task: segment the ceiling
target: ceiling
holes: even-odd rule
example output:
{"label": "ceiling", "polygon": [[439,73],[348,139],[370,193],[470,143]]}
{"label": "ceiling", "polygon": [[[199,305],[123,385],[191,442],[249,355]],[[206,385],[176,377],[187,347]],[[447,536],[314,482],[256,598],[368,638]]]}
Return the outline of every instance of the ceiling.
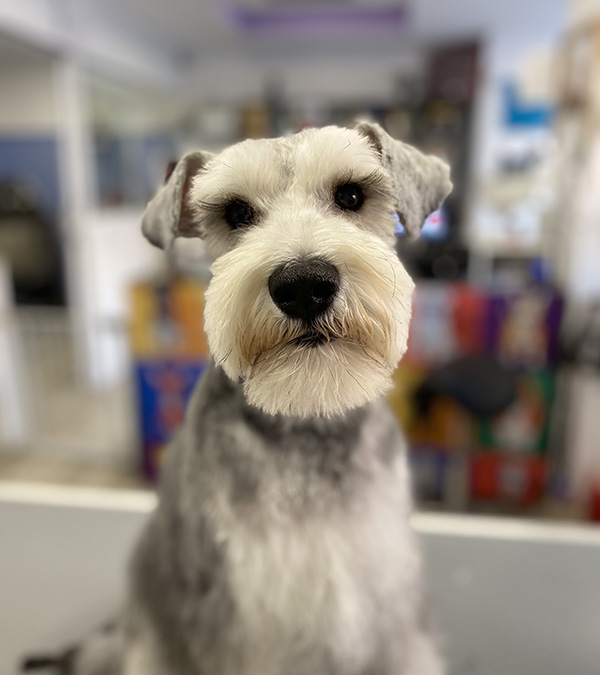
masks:
{"label": "ceiling", "polygon": [[[289,6],[290,0],[137,0],[103,0],[104,5],[150,39],[178,56],[193,60],[229,55],[250,56],[254,55],[312,51],[376,49],[382,51],[397,50],[401,44],[424,45],[490,34],[495,31],[508,31],[526,36],[532,31],[555,31],[563,25],[566,0],[406,0],[409,14],[404,25],[399,28],[363,35],[339,31],[334,35],[311,35],[310,39],[300,35],[279,37],[271,32],[267,35],[250,35],[240,31],[228,17],[226,9],[234,3],[263,7],[284,3]],[[337,5],[367,8],[377,3],[390,6],[395,0],[337,0]],[[298,0],[290,1],[297,6]]]}

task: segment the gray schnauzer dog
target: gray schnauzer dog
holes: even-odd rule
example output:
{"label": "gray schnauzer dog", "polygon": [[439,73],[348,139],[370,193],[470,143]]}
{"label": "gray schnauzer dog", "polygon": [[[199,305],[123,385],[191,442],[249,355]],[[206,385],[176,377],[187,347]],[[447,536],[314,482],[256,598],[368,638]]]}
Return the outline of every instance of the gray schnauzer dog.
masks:
{"label": "gray schnauzer dog", "polygon": [[115,626],[93,635],[62,661],[74,675],[439,675],[444,671],[426,624],[418,548],[409,525],[411,500],[404,444],[382,396],[390,386],[392,373],[406,349],[413,283],[395,253],[395,212],[411,236],[416,236],[427,215],[439,207],[451,189],[448,166],[392,138],[376,124],[364,123],[353,129],[329,127],[274,140],[247,140],[217,154],[195,152],[185,156],[143,214],[143,232],[152,243],[168,249],[177,236],[202,237],[214,261],[206,302],[205,324],[213,360],[197,387],[183,426],[167,454],[162,473],[159,504],[138,543],[132,563],[127,604]]}

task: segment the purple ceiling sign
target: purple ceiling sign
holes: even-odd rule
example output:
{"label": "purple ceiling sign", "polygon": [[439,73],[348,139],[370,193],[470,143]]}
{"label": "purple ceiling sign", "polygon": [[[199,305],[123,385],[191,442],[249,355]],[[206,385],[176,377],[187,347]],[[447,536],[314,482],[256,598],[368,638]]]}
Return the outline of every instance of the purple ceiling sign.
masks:
{"label": "purple ceiling sign", "polygon": [[221,5],[227,20],[241,31],[247,33],[280,35],[296,33],[306,35],[322,33],[344,32],[367,33],[396,30],[405,24],[407,17],[406,7],[395,3],[387,6],[369,7],[339,7],[335,6],[321,7],[314,5],[307,7],[270,7],[260,8],[244,6],[229,2]]}

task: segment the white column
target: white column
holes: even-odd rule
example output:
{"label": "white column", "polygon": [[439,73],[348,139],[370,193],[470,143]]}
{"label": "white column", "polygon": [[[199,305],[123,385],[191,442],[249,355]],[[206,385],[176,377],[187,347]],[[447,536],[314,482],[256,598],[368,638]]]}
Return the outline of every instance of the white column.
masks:
{"label": "white column", "polygon": [[58,126],[57,132],[61,183],[63,198],[63,235],[68,296],[71,314],[77,372],[81,383],[89,384],[94,380],[93,369],[96,362],[97,348],[90,310],[91,276],[90,271],[91,259],[88,238],[85,227],[93,202],[94,166],[92,155],[91,127],[85,92],[85,73],[75,57],[69,54],[58,57],[55,68],[55,84]]}

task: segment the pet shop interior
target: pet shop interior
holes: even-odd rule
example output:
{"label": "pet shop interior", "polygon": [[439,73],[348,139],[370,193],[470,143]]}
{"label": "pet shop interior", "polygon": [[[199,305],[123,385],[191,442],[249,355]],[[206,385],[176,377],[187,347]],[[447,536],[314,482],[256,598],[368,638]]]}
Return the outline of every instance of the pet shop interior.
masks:
{"label": "pet shop interior", "polygon": [[407,438],[416,506],[414,524],[423,548],[433,611],[451,675],[593,675],[600,672],[600,205],[600,0],[177,0],[1,0],[0,5],[0,671],[13,675],[30,647],[66,645],[109,617],[119,602],[128,553],[155,499],[152,491],[168,442],[182,421],[188,397],[210,358],[201,322],[210,265],[201,240],[178,238],[169,256],[149,245],[139,232],[143,206],[163,182],[169,166],[191,148],[216,151],[242,139],[281,136],[315,125],[351,126],[357,118],[378,121],[393,136],[449,162],[455,190],[442,208],[429,216],[417,241],[408,241],[398,224],[397,252],[416,282],[409,349],[397,368],[388,400]]}

